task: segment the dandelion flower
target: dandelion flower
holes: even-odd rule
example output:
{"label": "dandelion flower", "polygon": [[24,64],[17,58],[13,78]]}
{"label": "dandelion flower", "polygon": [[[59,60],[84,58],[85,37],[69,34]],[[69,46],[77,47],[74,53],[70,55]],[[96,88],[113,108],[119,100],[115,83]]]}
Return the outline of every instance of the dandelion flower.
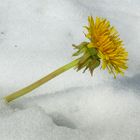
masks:
{"label": "dandelion flower", "polygon": [[87,33],[85,35],[90,41],[87,46],[89,48],[94,48],[97,50],[97,54],[98,56],[101,60],[102,69],[108,69],[109,73],[112,73],[115,78],[118,73],[122,74],[125,72],[123,71],[127,69],[127,64],[128,54],[123,46],[124,46],[123,42],[119,37],[119,35],[115,28],[112,26],[111,26],[109,21],[103,18],[96,17],[95,21],[92,16],[89,16],[88,19],[88,23],[89,25],[84,27],[87,29]]}

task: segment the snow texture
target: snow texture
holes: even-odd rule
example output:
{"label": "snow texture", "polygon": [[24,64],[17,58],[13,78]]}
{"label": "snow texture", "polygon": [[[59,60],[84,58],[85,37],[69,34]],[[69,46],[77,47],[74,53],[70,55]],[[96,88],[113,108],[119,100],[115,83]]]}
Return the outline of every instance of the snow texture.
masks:
{"label": "snow texture", "polygon": [[[1,92],[0,109],[0,140],[86,140],[140,140],[140,97],[139,93],[140,89],[140,54],[139,46],[140,42],[140,1],[136,0],[11,0],[0,0],[0,78],[1,76],[0,85]],[[125,47],[129,53],[129,68],[124,77],[119,76],[116,80],[105,71],[98,69],[95,70],[92,78],[88,72],[85,74],[71,70],[63,74],[29,94],[8,104],[2,98],[10,93],[15,91],[31,83],[59,67],[73,60],[71,56],[74,51],[70,44],[77,44],[85,39],[83,32],[83,25],[87,25],[87,15],[104,17],[110,20],[112,25],[116,27],[125,43]]]}

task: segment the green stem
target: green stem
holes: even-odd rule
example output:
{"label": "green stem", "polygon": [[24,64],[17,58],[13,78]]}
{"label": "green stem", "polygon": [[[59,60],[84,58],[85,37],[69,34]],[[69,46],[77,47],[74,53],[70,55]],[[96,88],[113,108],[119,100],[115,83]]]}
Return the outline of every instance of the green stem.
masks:
{"label": "green stem", "polygon": [[13,101],[14,100],[19,97],[20,97],[37,88],[50,80],[64,72],[72,68],[78,64],[79,60],[80,59],[77,59],[59,68],[53,72],[44,77],[28,86],[9,95],[5,97],[4,97],[7,102]]}

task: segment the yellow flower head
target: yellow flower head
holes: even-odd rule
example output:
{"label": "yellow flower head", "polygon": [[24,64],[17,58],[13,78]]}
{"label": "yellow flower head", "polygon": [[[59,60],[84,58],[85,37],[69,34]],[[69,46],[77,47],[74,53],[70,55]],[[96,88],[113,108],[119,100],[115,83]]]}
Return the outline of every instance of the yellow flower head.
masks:
{"label": "yellow flower head", "polygon": [[112,26],[111,26],[109,21],[103,18],[96,17],[96,19],[95,21],[91,15],[90,17],[89,15],[88,20],[89,25],[84,27],[86,28],[88,32],[85,35],[90,41],[87,46],[89,48],[96,48],[98,57],[101,59],[102,69],[108,69],[109,73],[112,73],[115,78],[118,73],[122,74],[125,72],[123,71],[127,69],[127,64],[128,54],[123,46],[123,42],[119,37],[119,35],[115,28]]}

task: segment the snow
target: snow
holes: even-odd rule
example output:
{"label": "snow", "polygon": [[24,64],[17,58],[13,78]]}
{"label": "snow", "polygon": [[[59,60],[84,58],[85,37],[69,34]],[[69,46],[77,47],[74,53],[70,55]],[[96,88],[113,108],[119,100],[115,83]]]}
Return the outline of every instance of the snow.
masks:
{"label": "snow", "polygon": [[[0,56],[0,87],[1,91],[0,110],[0,140],[7,140],[66,140],[139,140],[140,138],[140,98],[139,94],[140,88],[139,86],[140,74],[139,70],[140,66],[140,57],[139,53],[140,35],[140,11],[139,7],[140,3],[138,0],[101,0],[44,0],[0,0],[0,49],[1,47]],[[10,93],[19,89],[31,83],[59,67],[73,60],[71,56],[74,51],[70,44],[77,44],[85,39],[83,33],[83,25],[87,24],[87,15],[100,16],[108,18],[111,22],[119,31],[129,53],[129,68],[124,77],[119,76],[116,80],[105,71],[98,69],[95,70],[93,77],[88,73],[77,72],[73,70],[67,72],[54,79],[31,93],[8,104],[2,98]]]}

